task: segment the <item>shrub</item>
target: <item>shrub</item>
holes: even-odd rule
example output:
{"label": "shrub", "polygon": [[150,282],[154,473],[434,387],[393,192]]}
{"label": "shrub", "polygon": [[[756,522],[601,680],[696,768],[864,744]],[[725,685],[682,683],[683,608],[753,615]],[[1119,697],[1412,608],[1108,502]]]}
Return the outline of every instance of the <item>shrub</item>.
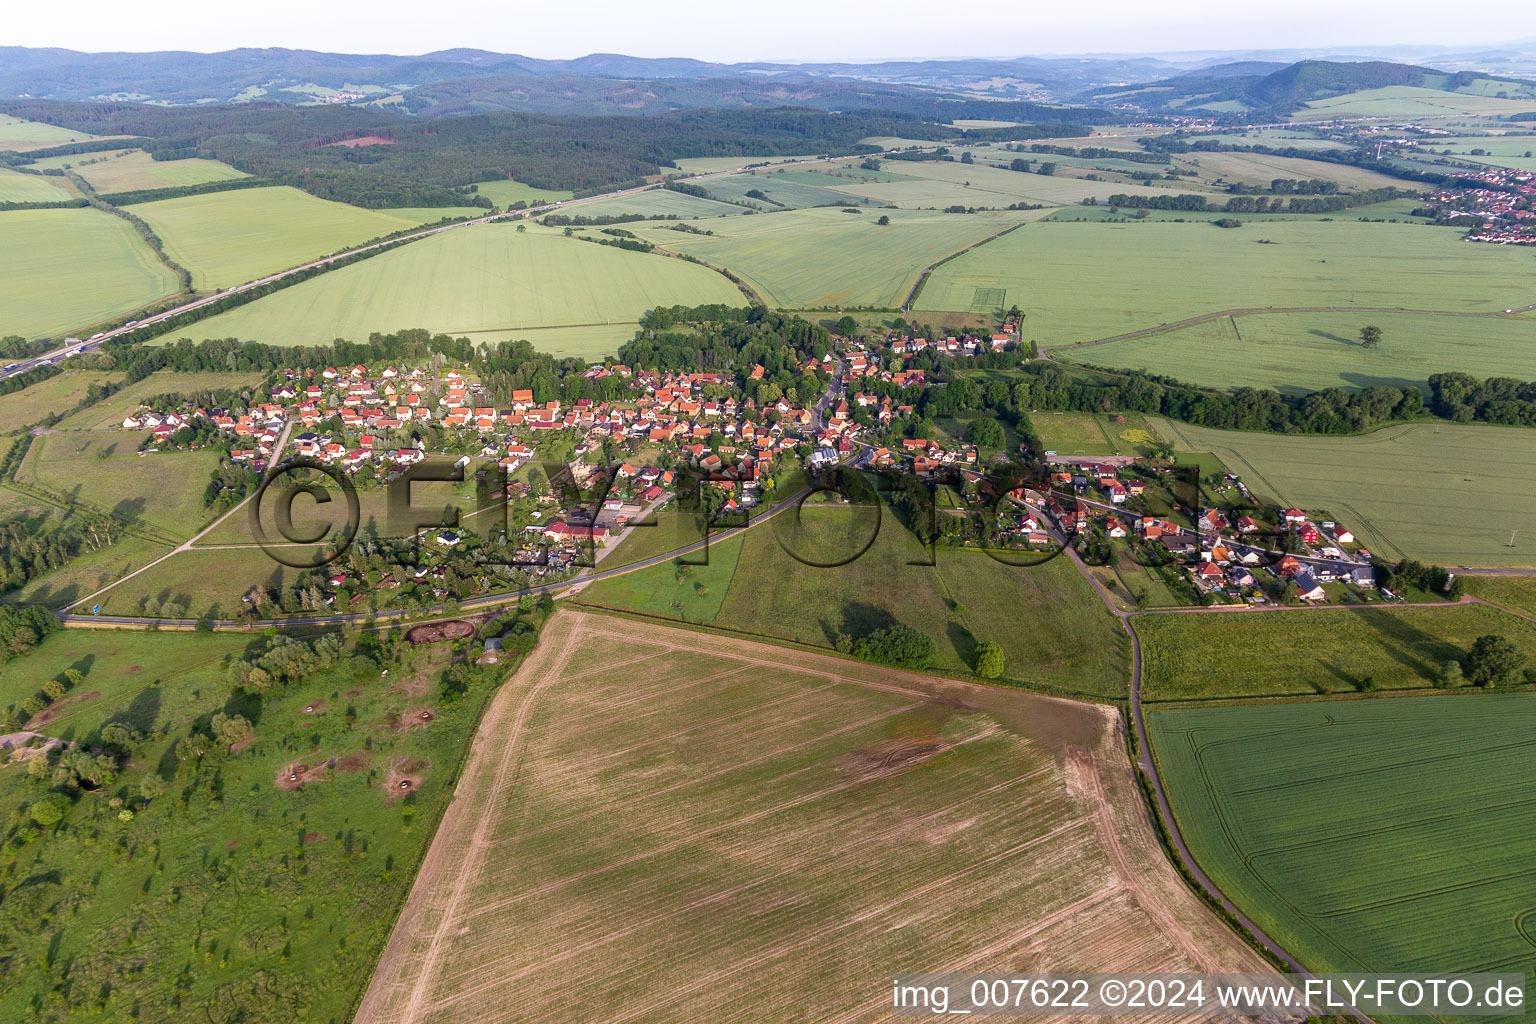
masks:
{"label": "shrub", "polygon": [[1005,669],[1005,658],[1003,650],[999,644],[993,641],[984,641],[977,646],[976,657],[976,674],[987,679],[996,679],[1002,676]]}

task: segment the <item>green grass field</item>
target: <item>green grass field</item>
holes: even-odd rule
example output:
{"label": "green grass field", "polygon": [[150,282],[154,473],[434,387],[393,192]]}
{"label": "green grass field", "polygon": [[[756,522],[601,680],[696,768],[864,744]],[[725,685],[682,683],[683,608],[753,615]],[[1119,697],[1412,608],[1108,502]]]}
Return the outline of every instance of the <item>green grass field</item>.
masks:
{"label": "green grass field", "polygon": [[[1143,370],[1206,386],[1273,388],[1289,394],[1334,387],[1357,388],[1380,385],[1427,387],[1428,376],[1453,369],[1480,377],[1519,376],[1528,369],[1536,347],[1536,315],[1477,317],[1397,313],[1264,313],[1210,320],[1154,334],[1060,353],[1064,357],[1102,366]],[[1381,328],[1385,340],[1373,351],[1359,346],[1359,329],[1367,323]]]}
{"label": "green grass field", "polygon": [[[970,216],[895,210],[869,210],[853,215],[834,208],[747,216],[709,222],[712,238],[674,232],[661,225],[628,225],[629,229],[653,242],[731,270],[749,282],[770,304],[788,308],[816,308],[861,305],[895,308],[906,298],[923,268],[1028,216],[1009,213]],[[884,214],[891,223],[882,227],[875,222]]]}
{"label": "green grass field", "polygon": [[508,223],[447,232],[332,272],[197,324],[196,337],[233,337],[285,344],[326,344],[338,336],[361,341],[371,332],[418,326],[484,341],[533,336],[526,329],[569,325],[598,330],[598,343],[589,349],[573,338],[561,347],[594,356],[614,350],[611,341],[631,338],[641,313],[657,305],[713,303],[741,304],[741,293],[722,276],[700,266],[662,256],[636,253],[562,237],[557,232],[532,228],[521,234]]}
{"label": "green grass field", "polygon": [[100,433],[61,433],[36,437],[18,471],[16,481],[105,510],[124,523],[141,523],[168,537],[189,538],[211,518],[201,498],[220,457],[216,451],[164,452],[140,456],[136,452],[140,436],[119,431]]}
{"label": "green grass field", "polygon": [[[1366,169],[1332,162],[1245,152],[1201,152],[1175,156],[1173,162],[1175,166],[1195,171],[1198,177],[1184,179],[1178,186],[1182,191],[1186,182],[1239,183],[1268,187],[1274,179],[1322,179],[1336,182],[1345,191],[1390,187],[1405,188],[1404,180]],[[1290,145],[1288,141],[1270,145]]]}
{"label": "green grass field", "polygon": [[1378,691],[1430,688],[1447,659],[1463,659],[1479,635],[1498,633],[1515,640],[1536,664],[1536,623],[1482,605],[1449,605],[1430,608],[1324,609],[1253,613],[1185,614],[1137,617],[1135,626],[1143,648],[1143,697],[1148,701],[1285,696],[1357,692],[1369,676]]}
{"label": "green grass field", "polygon": [[[1182,451],[1214,453],[1262,499],[1276,504],[1328,510],[1375,552],[1391,559],[1409,556],[1444,565],[1536,566],[1536,503],[1536,448],[1520,428],[1432,423],[1393,426],[1355,437],[1301,437],[1206,429],[1149,417],[1155,432]],[[1508,547],[1511,531],[1516,531],[1516,547]]]}
{"label": "green grass field", "polygon": [[[733,203],[744,203],[765,211],[833,206],[872,204],[884,205],[880,202],[815,185],[808,185],[773,172],[764,171],[710,179],[699,183],[713,198]],[[760,192],[770,198],[763,200],[748,196],[753,191]]]}
{"label": "green grass field", "polygon": [[1340,96],[1311,101],[1292,116],[1297,121],[1324,120],[1339,117],[1372,118],[1435,118],[1493,117],[1532,110],[1532,99],[1502,99],[1465,93],[1452,93],[1412,86],[1390,86],[1353,92]]}
{"label": "green grass field", "polygon": [[1105,427],[1096,414],[1080,412],[1038,412],[1030,415],[1030,423],[1047,450],[1065,456],[1114,455],[1117,449],[1113,442],[1113,435],[1106,434]]}
{"label": "green grass field", "polygon": [[28,203],[65,201],[75,197],[66,186],[65,179],[39,175],[27,174],[8,169],[0,169],[0,202]]}
{"label": "green grass field", "polygon": [[571,208],[571,215],[588,217],[615,216],[637,214],[649,217],[675,216],[680,219],[697,219],[741,215],[744,211],[741,206],[693,196],[667,189],[652,189],[640,193],[592,202],[583,202]]}
{"label": "green grass field", "polygon": [[45,417],[71,408],[84,398],[90,385],[114,383],[122,379],[122,373],[94,371],[68,371],[8,395],[0,396],[0,429],[15,429],[35,423]]}
{"label": "green grass field", "polygon": [[0,247],[0,336],[14,334],[32,339],[85,328],[176,293],[177,281],[127,222],[95,209],[13,210],[4,214],[5,244]]}
{"label": "green grass field", "polygon": [[570,199],[573,193],[567,191],[542,189],[509,179],[480,182],[476,184],[477,193],[489,199],[500,209],[504,210],[512,204],[521,201],[525,202],[529,205],[541,205],[545,203]]}
{"label": "green grass field", "polygon": [[1236,905],[1309,969],[1320,972],[1523,972],[1529,980],[1536,962],[1531,929],[1531,856],[1536,853],[1536,805],[1529,798],[1536,774],[1531,752],[1536,695],[1478,695],[1455,697],[1153,712],[1147,722],[1177,821],[1197,861]]}
{"label": "green grass field", "polygon": [[[1498,136],[1494,135],[1447,137],[1437,137],[1427,140],[1416,151],[1427,154],[1452,154],[1474,162],[1536,172],[1536,137],[1525,135]],[[1472,150],[1481,150],[1480,154],[1474,155]]]}
{"label": "green grass field", "polygon": [[72,165],[74,170],[99,193],[111,193],[194,185],[246,177],[244,173],[218,161],[199,159],[156,161],[143,150],[130,150],[119,154],[87,154],[39,161],[39,167],[53,163],[59,166]]}
{"label": "green grass field", "polygon": [[[839,633],[857,637],[899,621],[931,635],[939,651],[935,668],[964,674],[973,670],[975,645],[991,639],[1005,647],[1007,679],[1032,685],[1104,696],[1123,695],[1129,673],[1128,640],[1078,570],[1063,557],[1032,567],[1007,566],[977,551],[939,551],[936,566],[907,564],[925,560],[926,552],[886,507],[872,548],[846,565],[825,568],[803,565],[785,547],[821,562],[836,561],[858,552],[867,536],[868,512],[838,506],[807,509],[798,524],[791,511],[747,532],[738,554],[722,546],[712,549],[709,567],[695,567],[681,585],[672,562],[594,584],[582,600],[679,618],[673,601],[682,601],[687,620],[829,648]],[[702,579],[709,594],[691,596]]]}
{"label": "green grass field", "polygon": [[839,190],[906,208],[942,208],[957,204],[969,207],[1003,208],[1016,203],[1058,205],[1079,202],[1086,197],[1104,197],[1127,189],[1123,183],[1086,181],[1078,178],[1018,172],[980,163],[887,161],[882,167],[908,176],[907,180],[880,182],[839,184]]}
{"label": "green grass field", "polygon": [[192,272],[196,288],[223,288],[248,281],[414,225],[419,222],[316,198],[287,186],[212,193],[137,205],[132,210],[152,226],[165,243],[167,254]]}
{"label": "green grass field", "polygon": [[24,120],[0,113],[0,149],[6,150],[27,151],[89,140],[95,137],[87,133],[68,129],[44,123]]}
{"label": "green grass field", "polygon": [[[262,382],[263,374],[255,372],[181,372],[160,370],[125,387],[103,400],[67,417],[56,425],[57,429],[69,431],[108,431],[120,428],[122,421],[143,403],[154,397],[174,394],[193,395],[201,391],[249,389]],[[142,434],[125,432],[120,436],[134,448],[143,438]]]}
{"label": "green grass field", "polygon": [[[0,596],[0,603],[40,604],[55,611],[61,611],[168,552],[171,545],[127,535],[109,547],[97,552],[88,552],[58,568],[28,581],[24,586]],[[121,610],[127,613],[127,604]]]}
{"label": "green grass field", "polygon": [[1468,593],[1518,613],[1536,617],[1536,578],[1512,576],[1485,576],[1462,574],[1461,578]]}
{"label": "green grass field", "polygon": [[[91,742],[102,724],[116,719],[145,734],[116,783],[81,796],[57,831],[0,855],[9,884],[5,915],[11,949],[29,964],[0,983],[0,1017],[20,1021],[36,999],[55,1020],[135,1020],[156,1024],[198,1018],[327,1021],[348,1019],[373,969],[441,814],[490,688],[482,681],[453,707],[439,702],[439,681],[449,653],[444,646],[416,649],[383,678],[372,661],[345,663],[255,698],[233,690],[229,666],[263,641],[245,634],[165,634],[80,629],[51,635],[33,654],[0,667],[0,704],[15,705],[73,666],[85,680],[46,713],[58,712],[40,731],[77,742]],[[177,762],[175,744],[219,711],[243,714],[255,724],[255,743],[233,754],[216,747],[199,762]],[[0,809],[9,819],[44,793],[20,766],[0,771]],[[165,794],[144,805],[139,784],[152,772],[169,781]],[[309,768],[299,789],[285,787],[299,764]],[[173,971],[128,969],[136,962],[174,966]],[[401,776],[416,780],[407,791],[397,787]]]}
{"label": "green grass field", "polygon": [[[1000,288],[1027,313],[1026,331],[1043,346],[1071,344],[1154,327],[1204,313],[1239,308],[1365,306],[1462,311],[1500,310],[1536,301],[1536,253],[1512,251],[1517,247],[1468,245],[1457,231],[1415,225],[1311,220],[1257,224],[1227,231],[1204,223],[1080,224],[1045,222],[1031,225],[947,263],[933,274],[916,302],[917,310],[968,311],[979,288]],[[1112,258],[1115,273],[1104,274],[1105,261]]]}

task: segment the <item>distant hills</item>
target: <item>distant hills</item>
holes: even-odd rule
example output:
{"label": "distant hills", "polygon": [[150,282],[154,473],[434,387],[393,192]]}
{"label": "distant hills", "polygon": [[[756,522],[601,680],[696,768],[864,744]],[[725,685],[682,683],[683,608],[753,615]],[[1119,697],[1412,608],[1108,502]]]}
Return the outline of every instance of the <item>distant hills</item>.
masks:
{"label": "distant hills", "polygon": [[[140,53],[84,53],[70,50],[0,47],[0,96],[78,101],[119,99],[175,105],[258,100],[313,104],[349,92],[346,102],[365,105],[401,105],[423,114],[440,104],[455,110],[506,109],[555,114],[649,112],[680,107],[727,107],[782,103],[782,94],[818,109],[836,109],[869,96],[849,87],[854,82],[887,86],[880,109],[891,109],[891,97],[910,92],[953,91],[971,97],[1040,101],[1114,82],[1140,81],[1180,73],[1199,62],[1176,64],[1149,58],[968,60],[795,64],[755,63],[723,64],[684,58],[640,58],[617,54],[593,54],[570,60],[552,60],[473,49],[451,49],[415,56],[340,54],[288,49],[240,49],[208,54],[179,51]],[[411,96],[429,85],[438,89]]]}
{"label": "distant hills", "polygon": [[1392,86],[1405,86],[1450,93],[1465,93],[1521,99],[1533,96],[1534,82],[1467,71],[1451,72],[1428,67],[1380,61],[1342,62],[1304,59],[1284,66],[1271,62],[1249,61],[1214,65],[1189,73],[1128,87],[1103,87],[1082,91],[1075,100],[1118,108],[1130,107],[1153,112],[1208,112],[1283,117],[1313,101]]}

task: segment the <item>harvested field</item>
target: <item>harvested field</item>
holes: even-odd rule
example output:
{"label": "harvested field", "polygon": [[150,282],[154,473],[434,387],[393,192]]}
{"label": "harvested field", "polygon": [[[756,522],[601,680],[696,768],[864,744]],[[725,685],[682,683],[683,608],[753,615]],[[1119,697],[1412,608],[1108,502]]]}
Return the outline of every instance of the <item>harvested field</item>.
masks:
{"label": "harvested field", "polygon": [[[1169,868],[1144,817],[1115,714],[1108,709],[884,669],[742,641],[565,610],[548,625],[538,650],[493,699],[444,819],[355,1020],[363,1023],[515,1020],[873,1020],[887,1016],[891,965],[913,970],[1062,969],[1180,970],[1263,969],[1257,958],[1200,905]],[[383,785],[410,783],[413,767],[396,763]]]}

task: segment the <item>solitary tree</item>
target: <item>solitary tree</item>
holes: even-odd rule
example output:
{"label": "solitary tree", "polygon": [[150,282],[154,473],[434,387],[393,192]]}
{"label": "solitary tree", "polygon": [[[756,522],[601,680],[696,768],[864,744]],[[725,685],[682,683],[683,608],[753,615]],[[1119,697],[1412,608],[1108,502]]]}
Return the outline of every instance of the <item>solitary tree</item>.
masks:
{"label": "solitary tree", "polygon": [[1382,332],[1379,327],[1372,325],[1368,325],[1361,328],[1360,335],[1360,341],[1363,348],[1372,349],[1379,345],[1382,339]]}
{"label": "solitary tree", "polygon": [[837,321],[836,326],[838,333],[844,336],[851,336],[857,329],[857,321],[851,315],[845,315]]}
{"label": "solitary tree", "polygon": [[1469,653],[1467,677],[1475,686],[1493,687],[1510,684],[1517,681],[1526,661],[1526,656],[1513,641],[1503,635],[1492,634],[1478,637]]}
{"label": "solitary tree", "polygon": [[1003,650],[999,644],[993,641],[984,641],[977,646],[976,674],[982,678],[995,679],[1001,677],[1005,667],[1005,659]]}
{"label": "solitary tree", "polygon": [[881,215],[877,221],[877,225],[882,226],[888,226],[890,223],[890,219],[888,215]]}

